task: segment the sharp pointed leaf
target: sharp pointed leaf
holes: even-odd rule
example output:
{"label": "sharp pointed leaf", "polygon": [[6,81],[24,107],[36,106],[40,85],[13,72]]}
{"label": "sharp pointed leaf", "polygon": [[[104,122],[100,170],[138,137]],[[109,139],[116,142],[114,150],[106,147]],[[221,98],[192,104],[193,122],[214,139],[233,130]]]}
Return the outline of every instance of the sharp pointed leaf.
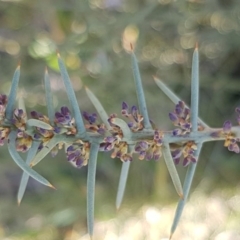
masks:
{"label": "sharp pointed leaf", "polygon": [[35,171],[26,164],[23,160],[19,154],[16,150],[15,144],[16,136],[16,132],[13,131],[9,134],[9,138],[8,149],[11,156],[17,165],[25,172],[33,178],[39,182],[47,186],[54,188],[48,181]]}
{"label": "sharp pointed leaf", "polygon": [[9,95],[8,96],[8,102],[6,108],[6,119],[10,121],[13,115],[13,114],[15,103],[17,92],[18,85],[20,76],[20,67],[19,65],[15,71],[12,81],[12,83]]}
{"label": "sharp pointed leaf", "polygon": [[177,192],[180,197],[181,198],[185,197],[184,196],[181,182],[177,171],[171,154],[170,148],[168,143],[165,143],[162,148],[162,151],[166,165],[172,180],[175,188]]}
{"label": "sharp pointed leaf", "polygon": [[192,69],[191,89],[191,118],[192,130],[193,132],[198,130],[198,114],[199,96],[199,63],[198,48],[196,48],[193,54]]}
{"label": "sharp pointed leaf", "polygon": [[51,86],[49,76],[47,69],[46,69],[44,78],[45,88],[46,102],[48,114],[49,119],[51,124],[55,123],[54,122],[55,113],[54,112],[53,98],[52,95]]}
{"label": "sharp pointed leaf", "polygon": [[108,121],[108,117],[109,118],[105,110],[100,102],[96,96],[86,87],[85,89],[88,96],[98,113],[101,119],[107,128],[107,129],[111,129],[111,127]]}
{"label": "sharp pointed leaf", "polygon": [[146,129],[152,129],[151,123],[150,123],[148,114],[146,102],[144,93],[143,89],[142,84],[140,73],[137,60],[135,55],[133,51],[131,55],[132,57],[132,62],[133,72],[135,83],[137,95],[140,112],[143,116],[143,121],[145,130]]}
{"label": "sharp pointed leaf", "polygon": [[116,202],[116,208],[119,209],[121,205],[123,198],[125,190],[127,180],[128,176],[128,174],[131,162],[129,161],[125,162],[123,162],[122,165],[120,177],[118,188]]}
{"label": "sharp pointed leaf", "polygon": [[76,96],[71,83],[67,70],[64,63],[59,54],[58,55],[58,61],[59,67],[61,74],[66,90],[71,106],[73,110],[73,114],[76,122],[76,126],[78,131],[78,135],[85,136],[86,132],[85,126],[83,120],[79,107]]}
{"label": "sharp pointed leaf", "polygon": [[[29,174],[25,172],[23,172],[18,191],[17,199],[18,203],[19,206],[20,204],[26,189],[29,177]],[[27,155],[26,164],[29,165],[32,159],[36,154],[38,150],[38,148],[40,144],[40,142],[38,142],[34,141],[31,148],[29,150]]]}
{"label": "sharp pointed leaf", "polygon": [[95,182],[96,172],[97,158],[99,147],[99,145],[100,144],[92,142],[94,143],[91,143],[89,160],[88,165],[87,187],[87,217],[88,233],[92,238],[94,226],[94,207],[95,187]]}
{"label": "sharp pointed leaf", "polygon": [[195,152],[195,156],[197,160],[197,162],[195,163],[190,163],[190,164],[187,171],[183,186],[183,189],[184,199],[180,199],[176,210],[173,222],[171,229],[171,235],[169,236],[172,236],[175,231],[177,227],[183,211],[186,201],[187,201],[190,190],[195,172],[197,165],[198,159],[201,151],[202,145],[202,143],[198,143],[197,146],[197,151]]}

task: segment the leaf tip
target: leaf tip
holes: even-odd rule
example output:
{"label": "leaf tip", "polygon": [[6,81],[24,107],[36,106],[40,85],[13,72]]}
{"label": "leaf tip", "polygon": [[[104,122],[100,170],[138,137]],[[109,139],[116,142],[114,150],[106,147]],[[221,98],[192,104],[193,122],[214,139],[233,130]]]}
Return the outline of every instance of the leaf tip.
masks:
{"label": "leaf tip", "polygon": [[61,58],[61,56],[58,50],[56,52],[57,54],[57,56],[60,60]]}
{"label": "leaf tip", "polygon": [[46,65],[45,69],[45,73],[48,74],[48,69]]}
{"label": "leaf tip", "polygon": [[169,240],[171,240],[173,235],[173,233],[171,233],[169,237]]}
{"label": "leaf tip", "polygon": [[134,44],[130,43],[130,49],[132,53],[134,49],[133,50],[133,45]]}
{"label": "leaf tip", "polygon": [[198,50],[198,42],[196,42],[195,45],[195,50]]}
{"label": "leaf tip", "polygon": [[53,189],[56,190],[57,190],[56,187],[55,187],[51,184],[48,185],[48,186]]}
{"label": "leaf tip", "polygon": [[184,196],[183,193],[179,193],[179,196],[181,200],[184,200]]}
{"label": "leaf tip", "polygon": [[17,203],[18,205],[18,207],[20,207],[21,201],[21,199],[18,199]]}
{"label": "leaf tip", "polygon": [[17,66],[16,70],[20,70],[21,62],[22,61],[19,61]]}

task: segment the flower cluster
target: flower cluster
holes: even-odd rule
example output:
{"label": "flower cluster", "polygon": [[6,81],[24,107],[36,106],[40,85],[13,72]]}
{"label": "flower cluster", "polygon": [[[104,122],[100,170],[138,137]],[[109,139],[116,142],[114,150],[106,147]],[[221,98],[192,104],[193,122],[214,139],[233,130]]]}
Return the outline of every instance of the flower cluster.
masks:
{"label": "flower cluster", "polygon": [[[54,136],[54,132],[52,128],[52,130],[48,130],[40,127],[35,127],[34,139],[37,140],[39,140],[43,142],[43,146],[44,145]],[[38,112],[34,111],[33,111],[30,113],[32,118],[35,119],[39,120],[48,124],[50,124],[49,118],[46,116]]]}
{"label": "flower cluster", "polygon": [[131,130],[131,131],[136,132],[142,130],[144,126],[143,125],[143,116],[139,114],[138,110],[136,106],[132,106],[131,109],[129,107],[127,103],[125,102],[122,103],[122,108],[121,112],[123,116],[127,117],[130,121],[128,124],[128,125]]}
{"label": "flower cluster", "polygon": [[158,160],[161,156],[162,154],[161,149],[163,136],[164,136],[162,132],[158,130],[155,130],[153,140],[150,140],[140,141],[136,144],[135,148],[135,152],[139,154],[139,159],[141,160],[145,159],[148,160],[155,159],[153,160]]}
{"label": "flower cluster", "polygon": [[[215,138],[224,137],[225,139],[224,146],[228,148],[229,151],[232,151],[236,153],[239,153],[240,151],[239,147],[237,143],[240,142],[240,139],[236,137],[234,133],[231,131],[232,125],[232,123],[228,120],[224,122],[222,130],[212,133],[211,136]],[[237,108],[236,110],[237,114],[239,111]],[[238,114],[238,118],[239,120],[239,116]]]}
{"label": "flower cluster", "polygon": [[[64,107],[61,107],[60,111],[55,113],[55,117],[54,121],[56,126],[55,127],[54,129],[55,133],[59,133],[57,134],[64,132],[68,135],[72,135],[76,134],[77,131],[75,126],[75,122],[74,118],[72,118],[70,111],[67,106],[62,106]],[[50,120],[45,119],[48,121]]]}
{"label": "flower cluster", "polygon": [[21,152],[25,152],[29,150],[32,144],[33,139],[32,138],[32,137],[28,135],[25,131],[26,131],[26,113],[21,109],[15,109],[13,113],[13,118],[12,116],[11,122],[17,129],[16,146],[16,150]]}
{"label": "flower cluster", "polygon": [[[183,101],[179,101],[178,104],[176,104],[174,112],[169,113],[169,117],[175,126],[180,127],[178,128],[173,130],[173,132],[172,132],[174,136],[185,135],[190,133],[191,129],[190,114],[190,110]],[[204,129],[202,125],[200,124],[198,124],[198,130],[201,131]]]}
{"label": "flower cluster", "polygon": [[110,122],[111,129],[110,131],[112,135],[110,136],[108,136],[103,139],[103,143],[100,144],[100,151],[109,151],[113,150],[112,154],[111,155],[112,158],[118,158],[122,161],[132,161],[132,153],[128,153],[128,146],[126,142],[121,141],[123,135],[122,131],[120,127],[114,124],[113,124],[112,120],[118,115],[114,114],[111,114],[108,120],[109,124]]}
{"label": "flower cluster", "polygon": [[172,156],[174,161],[176,165],[179,164],[180,161],[182,156],[183,156],[183,165],[184,167],[188,165],[191,162],[196,163],[196,159],[194,155],[194,153],[197,149],[197,145],[192,141],[190,141],[188,142],[183,144],[183,146],[177,146],[177,148],[171,151]]}
{"label": "flower cluster", "polygon": [[2,94],[0,94],[0,123],[2,123],[2,121],[3,121],[5,117],[5,113],[7,101],[7,96]]}
{"label": "flower cluster", "polygon": [[77,141],[72,144],[73,145],[68,146],[66,150],[67,160],[73,164],[74,166],[79,167],[79,168],[88,164],[89,155],[90,149],[90,143],[88,142],[84,142],[80,140]]}
{"label": "flower cluster", "polygon": [[85,128],[91,131],[91,132],[98,133],[102,135],[104,135],[106,130],[106,128],[104,124],[103,123],[101,124],[96,124],[97,115],[96,113],[90,114],[84,111],[82,115],[83,115],[84,119],[89,123],[85,125]]}
{"label": "flower cluster", "polygon": [[[6,95],[0,94],[0,124],[2,124],[5,118],[5,113],[7,101],[7,97]],[[0,146],[3,146],[4,144],[5,139],[7,138],[10,131],[10,128],[6,127],[4,127],[0,126]]]}

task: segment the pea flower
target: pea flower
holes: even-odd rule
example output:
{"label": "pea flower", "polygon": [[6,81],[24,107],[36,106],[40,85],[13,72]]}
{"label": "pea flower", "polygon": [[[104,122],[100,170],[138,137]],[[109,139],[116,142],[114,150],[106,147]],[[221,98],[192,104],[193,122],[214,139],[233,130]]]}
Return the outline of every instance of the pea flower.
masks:
{"label": "pea flower", "polygon": [[[176,104],[174,112],[169,113],[169,117],[175,126],[180,127],[178,128],[173,130],[172,134],[175,136],[184,135],[189,134],[191,130],[190,114],[190,110],[185,104],[183,101],[179,101],[178,104]],[[204,128],[199,122],[198,124],[198,130],[200,131],[204,130]]]}
{"label": "pea flower", "polygon": [[183,144],[183,146],[179,146],[175,149],[171,151],[172,156],[175,164],[178,165],[180,161],[182,156],[183,156],[183,166],[186,167],[190,162],[195,163],[197,161],[194,155],[195,151],[197,150],[197,146],[195,142],[191,141],[188,142]]}
{"label": "pea flower", "polygon": [[84,111],[83,114],[84,119],[89,123],[85,125],[86,129],[90,130],[91,132],[98,133],[102,135],[105,133],[106,129],[105,125],[103,124],[96,124],[97,115],[96,113],[90,114]]}
{"label": "pea flower", "polygon": [[122,115],[129,119],[131,121],[128,124],[129,128],[134,132],[136,132],[142,130],[144,126],[143,125],[143,116],[139,114],[138,110],[136,106],[132,106],[131,109],[128,106],[126,102],[123,102],[122,105],[122,109],[121,111]]}
{"label": "pea flower", "polygon": [[88,142],[83,142],[80,140],[67,147],[66,151],[67,159],[70,162],[77,167],[80,168],[83,166],[87,165],[89,157],[90,149],[90,143]]}

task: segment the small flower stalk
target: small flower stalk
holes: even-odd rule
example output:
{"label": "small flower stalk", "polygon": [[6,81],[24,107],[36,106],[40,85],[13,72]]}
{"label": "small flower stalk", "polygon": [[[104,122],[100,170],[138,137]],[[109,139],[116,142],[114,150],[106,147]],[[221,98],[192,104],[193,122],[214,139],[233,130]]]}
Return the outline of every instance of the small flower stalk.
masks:
{"label": "small flower stalk", "polygon": [[[89,235],[93,236],[94,210],[94,200],[95,178],[98,152],[110,152],[111,158],[118,159],[123,163],[120,179],[116,205],[118,209],[122,201],[124,190],[126,185],[130,162],[137,160],[159,160],[163,156],[175,188],[180,198],[172,226],[171,237],[176,229],[189,193],[203,143],[210,141],[224,141],[224,145],[231,152],[239,153],[240,131],[240,107],[236,108],[237,120],[238,125],[233,127],[230,121],[225,121],[222,128],[211,128],[198,117],[199,73],[198,47],[196,46],[193,56],[192,72],[191,107],[189,107],[159,80],[155,77],[155,81],[162,90],[175,104],[175,108],[169,114],[169,119],[176,128],[168,130],[162,129],[160,124],[153,127],[149,117],[140,74],[135,54],[131,53],[132,57],[133,73],[137,96],[137,105],[129,106],[126,102],[122,102],[121,111],[122,117],[118,118],[115,113],[107,114],[97,97],[86,87],[87,94],[97,111],[93,113],[80,110],[69,76],[62,58],[58,54],[58,61],[60,70],[69,100],[69,105],[63,106],[58,110],[54,110],[50,85],[50,80],[47,69],[45,73],[45,85],[48,116],[36,111],[26,112],[23,108],[15,108],[16,94],[20,76],[20,67],[17,68],[13,77],[11,89],[8,95],[0,94],[0,146],[7,142],[10,155],[16,163],[24,172],[19,191],[18,202],[22,199],[29,176],[48,186],[53,187],[47,180],[31,168],[39,162],[49,153],[53,156],[57,155],[59,149],[64,148],[67,161],[79,169],[88,165],[87,219]],[[188,168],[183,188],[176,167],[182,161],[183,166]],[[27,164],[21,157],[18,152],[28,153]]]}

